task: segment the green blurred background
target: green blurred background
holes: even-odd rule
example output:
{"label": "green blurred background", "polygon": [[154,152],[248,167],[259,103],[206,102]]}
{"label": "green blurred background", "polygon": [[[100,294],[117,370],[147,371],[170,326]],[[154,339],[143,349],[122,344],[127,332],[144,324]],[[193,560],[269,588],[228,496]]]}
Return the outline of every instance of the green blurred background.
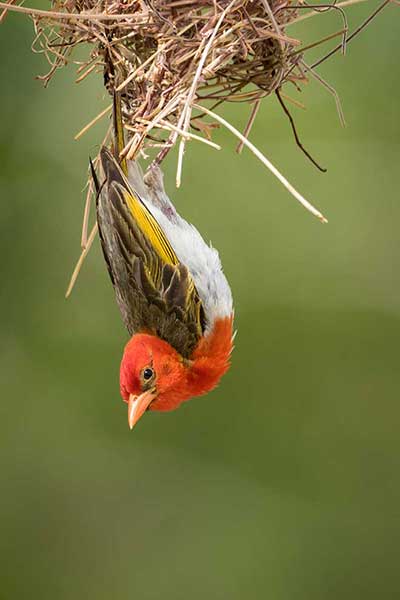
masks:
{"label": "green blurred background", "polygon": [[[216,391],[169,414],[147,414],[132,433],[127,428],[126,408],[118,393],[118,369],[125,336],[97,239],[69,302],[63,295],[78,253],[88,154],[94,155],[106,128],[105,119],[78,143],[72,136],[107,104],[100,76],[75,86],[73,69],[61,70],[46,91],[34,77],[48,68],[43,57],[31,54],[32,26],[25,16],[10,14],[0,29],[1,125],[0,159],[2,284],[1,289],[1,578],[1,599],[77,600],[91,598],[196,599],[350,600],[400,597],[399,364],[400,315],[399,248],[399,8],[389,6],[364,34],[349,45],[346,59],[338,55],[318,69],[340,91],[348,126],[340,128],[332,96],[312,80],[300,97],[308,110],[292,109],[302,141],[329,171],[321,175],[296,148],[287,121],[273,98],[266,100],[252,135],[252,140],[330,220],[325,227],[303,210],[251,153],[234,154],[235,141],[227,131],[216,132],[222,152],[189,143],[184,165],[182,190],[174,191],[176,155],[165,163],[167,187],[181,213],[218,247],[235,297],[237,336],[232,368]],[[311,41],[339,28],[339,16],[330,13],[305,22],[289,32]],[[223,114],[242,129],[249,112],[244,106],[228,107]],[[378,4],[369,2],[348,11],[352,28]]]}

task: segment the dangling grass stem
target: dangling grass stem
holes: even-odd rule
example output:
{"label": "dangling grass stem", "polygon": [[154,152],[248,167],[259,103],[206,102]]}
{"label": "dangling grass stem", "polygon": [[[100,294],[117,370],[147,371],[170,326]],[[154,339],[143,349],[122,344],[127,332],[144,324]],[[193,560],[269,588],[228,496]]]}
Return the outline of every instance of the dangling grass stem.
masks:
{"label": "dangling grass stem", "polygon": [[251,152],[269,169],[282,184],[302,205],[307,210],[316,217],[323,223],[328,223],[326,217],[300,194],[279,171],[249,140],[227,121],[217,114],[202,106],[193,103],[193,107],[204,112],[220,123],[235,135],[238,139],[242,141],[244,145],[248,147]]}

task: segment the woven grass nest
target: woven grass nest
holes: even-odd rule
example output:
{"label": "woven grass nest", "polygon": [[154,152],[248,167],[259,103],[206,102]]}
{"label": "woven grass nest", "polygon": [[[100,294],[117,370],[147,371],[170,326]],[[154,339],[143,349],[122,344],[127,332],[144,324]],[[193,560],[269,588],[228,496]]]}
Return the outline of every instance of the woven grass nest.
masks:
{"label": "woven grass nest", "polygon": [[[57,68],[65,64],[76,45],[91,44],[88,60],[79,67],[79,82],[95,70],[101,70],[106,88],[111,92],[120,91],[124,108],[123,113],[128,142],[123,153],[130,159],[151,147],[160,148],[155,162],[160,163],[179,138],[183,145],[193,135],[210,141],[212,129],[201,117],[201,111],[193,109],[195,105],[210,100],[214,107],[224,101],[253,103],[268,95],[289,80],[295,83],[304,76],[299,69],[300,55],[294,51],[300,42],[286,35],[285,30],[287,24],[295,20],[298,13],[293,1],[283,2],[272,0],[199,0],[138,0],[119,1],[65,0],[53,3],[54,12],[66,12],[89,17],[63,21],[57,29],[43,27],[43,17],[34,17],[37,34],[35,48],[42,47],[51,63],[51,69],[43,81],[48,82]],[[180,171],[177,178],[180,184]]]}
{"label": "woven grass nest", "polygon": [[[11,9],[26,12],[33,17],[36,35],[32,48],[37,52],[44,52],[51,66],[49,72],[40,78],[47,84],[58,69],[71,61],[78,65],[78,83],[94,72],[102,72],[106,89],[112,94],[116,89],[121,95],[127,143],[122,154],[132,159],[152,148],[157,149],[154,161],[160,164],[172,147],[179,142],[176,184],[180,186],[185,143],[193,138],[218,148],[211,138],[213,128],[221,124],[226,125],[240,138],[239,151],[244,143],[253,149],[248,137],[262,99],[275,93],[291,122],[296,140],[302,149],[287,104],[290,100],[281,89],[288,84],[298,89],[309,75],[314,76],[334,94],[340,117],[343,121],[338,94],[304,61],[304,50],[341,35],[341,41],[328,55],[341,49],[345,53],[346,42],[362,29],[390,0],[386,1],[349,37],[344,7],[363,0],[347,0],[330,4],[309,4],[302,0],[150,0],[51,0],[51,10],[45,11],[7,5]],[[334,10],[342,17],[342,27],[325,38],[306,46],[286,32],[290,25],[319,13]],[[248,125],[242,135],[214,112],[214,108],[226,102],[238,102],[250,105]],[[79,46],[86,47],[86,60],[76,60],[73,51]],[[80,132],[78,136],[111,110],[110,105]],[[314,208],[313,213],[323,221],[324,217]],[[285,177],[280,179],[287,187]],[[312,209],[305,200],[306,209]]]}
{"label": "woven grass nest", "polygon": [[[299,103],[281,90],[291,87],[291,95],[312,75],[333,94],[341,121],[344,121],[337,92],[314,70],[322,61],[338,51],[345,53],[347,43],[365,27],[391,0],[384,0],[356,30],[349,34],[344,8],[364,0],[345,0],[340,2],[309,4],[302,0],[144,0],[52,0],[49,11],[13,5],[13,0],[9,4],[1,3],[0,22],[8,10],[24,12],[32,16],[36,34],[32,47],[34,51],[44,53],[50,64],[49,73],[39,77],[46,86],[59,68],[73,61],[77,66],[77,83],[82,82],[93,73],[101,73],[107,90],[112,96],[116,91],[121,99],[126,145],[121,154],[130,159],[151,156],[154,163],[160,164],[171,149],[178,143],[176,184],[180,186],[185,145],[194,139],[220,149],[212,139],[213,128],[223,125],[239,138],[238,152],[245,145],[263,162],[303,206],[323,222],[326,218],[305,199],[248,139],[262,99],[274,93],[290,121],[296,142],[309,158],[320,168],[301,144],[288,105]],[[289,35],[290,26],[300,21],[327,11],[335,11],[340,18],[341,28],[322,39],[308,44]],[[214,110],[226,102],[241,103],[249,115],[247,125],[242,133]],[[305,50],[336,38],[338,43],[311,66],[305,60]],[[97,121],[111,112],[111,104],[80,131],[78,138]],[[87,226],[92,184],[89,178],[83,230]],[[95,226],[90,237],[82,235],[83,258],[95,234]],[[84,47],[84,58],[76,59],[76,47]],[[111,124],[103,142],[107,143],[111,135]]]}
{"label": "woven grass nest", "polygon": [[[107,89],[111,92],[116,89],[121,92],[124,105],[124,120],[130,139],[125,151],[128,158],[133,158],[139,151],[155,144],[163,144],[156,160],[160,163],[181,132],[195,131],[211,138],[210,128],[193,112],[193,104],[209,100],[215,105],[225,101],[252,102],[278,88],[298,61],[299,56],[291,53],[298,42],[286,36],[283,31],[287,21],[296,15],[295,11],[282,8],[274,16],[267,1],[230,0],[218,3],[211,1],[173,0],[169,2],[155,0],[151,2],[104,2],[101,7],[103,11],[125,16],[113,22],[92,22],[90,41],[95,44],[87,66],[101,65]],[[85,25],[77,21],[72,30],[60,30],[60,36],[75,45],[85,32]],[[83,6],[87,10],[98,10],[100,6],[86,1]]]}
{"label": "woven grass nest", "polygon": [[[345,52],[346,43],[392,0],[385,0],[355,32],[349,36],[344,7],[364,0],[347,0],[330,4],[309,4],[302,0],[151,0],[52,0],[49,12],[13,5],[15,0],[8,4],[0,3],[3,8],[0,21],[9,9],[29,13],[33,18],[36,34],[32,47],[34,51],[44,53],[51,66],[49,73],[39,77],[47,85],[58,69],[71,61],[78,65],[77,82],[81,82],[93,72],[102,72],[106,89],[112,94],[116,90],[120,93],[123,106],[123,118],[127,142],[122,154],[131,159],[151,148],[159,148],[155,162],[160,163],[178,140],[180,148],[178,164],[177,186],[181,179],[182,160],[185,144],[191,137],[216,146],[211,140],[214,123],[204,117],[217,116],[213,111],[217,106],[226,102],[240,102],[250,104],[249,119],[240,147],[246,142],[261,100],[275,92],[291,121],[297,141],[296,131],[285,102],[291,100],[281,90],[286,83],[298,89],[311,73],[334,94],[340,116],[343,121],[339,99],[335,91],[314,70],[315,66],[339,49]],[[323,39],[306,46],[286,33],[290,25],[319,13],[336,10],[342,17],[342,28]],[[338,36],[342,38],[336,47],[314,65],[307,65],[304,59],[304,50]],[[79,46],[86,47],[86,60],[75,60],[73,51]],[[85,127],[81,134],[111,109],[111,105]]]}

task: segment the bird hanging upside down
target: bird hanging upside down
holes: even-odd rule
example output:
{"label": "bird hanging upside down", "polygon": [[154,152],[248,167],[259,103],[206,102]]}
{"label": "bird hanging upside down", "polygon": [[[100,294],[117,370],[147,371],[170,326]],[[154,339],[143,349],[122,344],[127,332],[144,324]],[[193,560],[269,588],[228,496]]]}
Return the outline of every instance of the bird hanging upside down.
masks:
{"label": "bird hanging upside down", "polygon": [[120,103],[115,96],[114,103],[115,154],[103,146],[100,152],[101,164],[105,179],[101,185],[92,167],[92,171],[97,191],[97,218],[103,251],[123,320],[131,337],[125,348],[120,369],[120,389],[122,397],[128,404],[128,420],[131,430],[147,409],[165,411],[175,409],[184,401],[212,390],[229,367],[232,344],[233,312],[231,290],[223,272],[217,251],[206,244],[197,230],[179,216],[164,190],[162,172],[158,167],[152,168],[144,179],[137,162],[118,159],[124,143]]}

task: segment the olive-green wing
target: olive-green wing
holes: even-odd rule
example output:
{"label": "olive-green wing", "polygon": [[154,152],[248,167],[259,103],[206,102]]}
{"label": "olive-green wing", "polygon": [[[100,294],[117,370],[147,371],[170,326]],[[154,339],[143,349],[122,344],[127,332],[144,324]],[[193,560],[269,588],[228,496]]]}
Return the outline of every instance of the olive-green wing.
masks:
{"label": "olive-green wing", "polygon": [[204,318],[202,305],[192,278],[186,266],[180,263],[168,239],[156,220],[138,195],[132,188],[115,158],[108,149],[102,148],[100,156],[105,178],[104,184],[100,187],[96,177],[97,197],[97,218],[103,251],[124,323],[131,335],[138,332],[147,332],[157,335],[168,342],[184,357],[189,357],[203,332],[204,326]]}

